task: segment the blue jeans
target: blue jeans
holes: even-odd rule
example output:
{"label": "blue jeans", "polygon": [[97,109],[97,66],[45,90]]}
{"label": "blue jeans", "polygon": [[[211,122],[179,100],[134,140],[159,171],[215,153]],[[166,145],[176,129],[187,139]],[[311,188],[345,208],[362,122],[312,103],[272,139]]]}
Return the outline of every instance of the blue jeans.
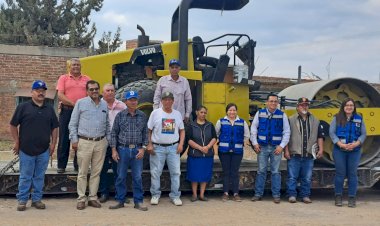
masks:
{"label": "blue jeans", "polygon": [[311,185],[312,171],[314,163],[313,158],[307,157],[301,158],[303,157],[291,157],[287,162],[287,169],[288,173],[287,184],[287,192],[289,197],[294,196],[292,197],[297,197],[297,183],[299,178],[300,184],[299,194],[299,198],[310,197],[311,192],[310,191]]}
{"label": "blue jeans", "polygon": [[358,184],[357,170],[361,156],[361,150],[355,151],[343,151],[335,145],[333,152],[333,156],[335,164],[336,171],[335,178],[335,195],[343,195],[343,186],[345,177],[349,178],[348,179],[348,197],[355,197],[356,195]]}
{"label": "blue jeans", "polygon": [[20,172],[18,189],[17,198],[19,203],[24,203],[26,204],[29,198],[31,188],[34,190],[31,194],[32,202],[36,202],[41,200],[43,195],[44,179],[46,170],[47,170],[49,159],[49,152],[48,150],[39,155],[35,156],[30,156],[26,154],[21,150],[19,151],[20,167]]}
{"label": "blue jeans", "polygon": [[[117,162],[115,162],[112,158],[112,150],[110,146],[108,146],[102,170],[100,176],[100,180],[98,192],[102,195],[104,195],[108,196],[109,194],[109,188],[111,184],[116,184],[116,180],[118,175],[117,172]],[[108,177],[108,171],[112,167],[113,177],[112,179]]]}
{"label": "blue jeans", "polygon": [[123,204],[126,200],[127,189],[126,184],[129,165],[131,168],[132,184],[134,203],[142,203],[143,201],[142,175],[143,163],[143,159],[135,159],[139,149],[134,148],[132,149],[124,147],[118,147],[119,160],[117,166],[117,171],[118,177],[117,177],[115,186],[116,190],[116,194],[115,199],[119,202]]}
{"label": "blue jeans", "polygon": [[279,167],[281,162],[282,154],[276,155],[274,153],[276,146],[268,145],[265,146],[261,146],[261,151],[258,155],[258,170],[256,178],[255,187],[255,196],[261,197],[264,193],[265,184],[266,180],[268,163],[268,159],[270,160],[271,180],[271,184],[272,196],[275,198],[279,198],[281,194],[280,195],[281,183],[281,175],[279,171]]}
{"label": "blue jeans", "polygon": [[219,153],[219,158],[222,166],[223,172],[223,192],[228,193],[230,189],[230,185],[232,185],[232,191],[235,195],[239,193],[239,180],[240,182],[239,170],[243,156],[243,154],[225,153]]}
{"label": "blue jeans", "polygon": [[177,154],[177,148],[178,144],[166,147],[154,145],[154,150],[155,154],[150,156],[150,162],[151,182],[151,186],[150,191],[152,196],[159,198],[161,196],[160,183],[160,177],[166,160],[169,169],[171,182],[171,191],[169,194],[169,196],[172,200],[180,197],[181,193],[179,190],[180,184],[180,177],[181,173],[180,168],[180,154]]}

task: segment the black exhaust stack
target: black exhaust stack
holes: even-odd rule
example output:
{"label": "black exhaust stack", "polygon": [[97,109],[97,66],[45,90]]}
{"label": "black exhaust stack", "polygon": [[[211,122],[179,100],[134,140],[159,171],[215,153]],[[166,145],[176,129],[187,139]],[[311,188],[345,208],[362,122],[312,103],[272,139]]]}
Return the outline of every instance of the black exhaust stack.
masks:
{"label": "black exhaust stack", "polygon": [[139,25],[137,25],[137,29],[141,31],[141,35],[138,35],[138,38],[137,43],[138,47],[148,46],[149,44],[149,36],[145,35],[145,32],[143,28]]}

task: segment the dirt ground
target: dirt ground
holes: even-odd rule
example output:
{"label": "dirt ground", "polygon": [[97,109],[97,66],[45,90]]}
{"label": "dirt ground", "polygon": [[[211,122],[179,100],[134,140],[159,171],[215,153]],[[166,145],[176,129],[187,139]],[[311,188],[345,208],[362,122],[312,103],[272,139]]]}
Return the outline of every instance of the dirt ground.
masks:
{"label": "dirt ground", "polygon": [[144,200],[149,209],[146,213],[133,208],[133,204],[129,204],[124,208],[116,210],[108,210],[109,206],[116,202],[108,201],[99,209],[88,207],[82,211],[76,210],[76,203],[75,196],[52,196],[44,198],[47,208],[46,210],[38,210],[29,206],[25,212],[16,211],[17,200],[13,197],[0,197],[0,218],[2,226],[15,225],[98,225],[104,226],[113,225],[164,225],[168,226],[187,225],[283,225],[291,226],[296,225],[362,225],[380,225],[380,188],[360,189],[358,196],[357,208],[347,208],[347,200],[341,208],[333,206],[332,191],[320,190],[313,191],[313,203],[308,205],[300,202],[293,204],[288,203],[284,197],[281,204],[274,204],[270,196],[266,195],[261,202],[250,202],[251,193],[247,192],[242,193],[243,202],[239,203],[231,201],[223,203],[220,198],[221,192],[208,193],[209,202],[190,202],[191,194],[185,194],[181,197],[185,205],[178,207],[172,205],[166,193],[162,197],[158,206],[150,206],[148,197]]}

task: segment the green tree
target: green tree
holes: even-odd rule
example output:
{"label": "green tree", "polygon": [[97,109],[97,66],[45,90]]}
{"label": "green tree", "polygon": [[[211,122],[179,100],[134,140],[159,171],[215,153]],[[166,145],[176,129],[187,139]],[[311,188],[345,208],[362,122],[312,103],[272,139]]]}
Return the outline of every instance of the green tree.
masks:
{"label": "green tree", "polygon": [[95,24],[90,21],[89,16],[94,11],[100,11],[103,5],[103,0],[63,0],[59,1],[55,0],[5,0],[0,9],[0,43],[24,44],[31,45],[65,46],[70,47],[89,47],[96,32]]}
{"label": "green tree", "polygon": [[106,53],[113,52],[119,47],[121,46],[122,42],[121,38],[120,37],[121,28],[119,26],[118,28],[112,39],[112,33],[109,31],[108,33],[104,32],[101,39],[98,42],[98,49],[96,49],[96,53],[98,54],[102,54]]}

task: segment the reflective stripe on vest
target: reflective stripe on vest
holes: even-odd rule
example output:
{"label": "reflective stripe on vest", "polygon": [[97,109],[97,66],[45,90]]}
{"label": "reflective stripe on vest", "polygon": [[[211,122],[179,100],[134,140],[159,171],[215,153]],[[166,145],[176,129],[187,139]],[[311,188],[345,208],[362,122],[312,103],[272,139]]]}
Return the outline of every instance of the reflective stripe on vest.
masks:
{"label": "reflective stripe on vest", "polygon": [[221,125],[220,133],[219,138],[219,152],[224,153],[231,152],[239,154],[243,153],[244,133],[244,120],[240,119],[235,121],[233,127],[231,124],[228,119],[220,119]]}
{"label": "reflective stripe on vest", "polygon": [[[352,119],[345,124],[345,126],[341,126],[337,121],[336,133],[341,143],[345,144],[352,143],[357,141],[361,134],[362,119],[361,116],[355,114]],[[360,145],[354,149],[354,151],[360,149],[361,145]]]}
{"label": "reflective stripe on vest", "polygon": [[280,144],[282,140],[283,126],[283,112],[277,109],[275,111],[273,114],[269,114],[266,109],[261,109],[259,112],[258,139],[258,143],[262,145],[272,144],[273,145],[278,145]]}

